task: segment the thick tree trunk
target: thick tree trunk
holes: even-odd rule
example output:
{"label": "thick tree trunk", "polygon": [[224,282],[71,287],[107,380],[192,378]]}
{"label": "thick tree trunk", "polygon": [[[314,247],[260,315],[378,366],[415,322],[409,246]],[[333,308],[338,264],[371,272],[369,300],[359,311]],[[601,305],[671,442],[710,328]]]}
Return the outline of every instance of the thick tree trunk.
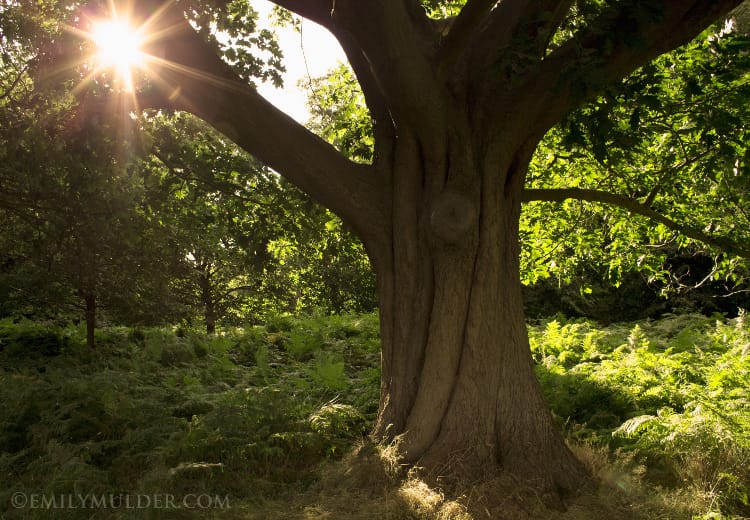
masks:
{"label": "thick tree trunk", "polygon": [[[449,473],[481,477],[499,470],[555,493],[577,490],[589,480],[586,472],[567,447],[542,396],[532,362],[523,311],[519,267],[519,224],[521,187],[529,153],[516,150],[496,154],[491,160],[475,161],[463,146],[449,146],[442,159],[415,142],[408,143],[403,136],[395,156],[393,176],[393,242],[390,249],[374,253],[381,299],[382,371],[380,412],[373,434],[386,441],[397,440],[404,459],[437,474]],[[433,186],[423,184],[425,170],[445,168],[444,182]]]}

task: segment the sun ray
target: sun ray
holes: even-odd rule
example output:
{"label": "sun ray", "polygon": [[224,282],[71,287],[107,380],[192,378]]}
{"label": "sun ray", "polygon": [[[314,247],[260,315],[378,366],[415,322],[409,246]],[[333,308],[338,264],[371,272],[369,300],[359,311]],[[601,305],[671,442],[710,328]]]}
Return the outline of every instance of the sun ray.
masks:
{"label": "sun ray", "polygon": [[179,96],[179,85],[172,84],[163,74],[170,71],[227,89],[240,88],[238,84],[221,77],[160,57],[159,46],[186,29],[185,20],[180,16],[179,21],[171,23],[166,20],[174,14],[167,11],[177,8],[172,0],[165,0],[146,16],[139,16],[132,3],[127,2],[118,4],[110,0],[106,14],[96,15],[83,12],[79,26],[65,28],[90,46],[90,51],[72,67],[81,67],[81,76],[73,91],[75,95],[95,83],[113,92],[119,92],[120,101],[125,101],[134,110],[139,111],[139,94],[147,84],[158,85],[159,89],[173,97]]}
{"label": "sun ray", "polygon": [[230,82],[226,78],[205,72],[199,69],[180,64],[172,61],[150,56],[148,62],[157,64],[163,68],[179,72],[187,76],[204,81],[215,86],[230,90],[234,88],[241,92],[245,90],[243,84]]}
{"label": "sun ray", "polygon": [[92,50],[78,62],[88,71],[76,90],[93,80],[101,79],[110,87],[132,93],[134,89],[134,73],[139,70],[145,70],[147,55],[142,49],[148,40],[144,25],[135,25],[131,18],[131,9],[118,10],[114,2],[111,2],[106,16],[93,16],[84,12],[78,27],[69,26],[65,29],[92,45]]}

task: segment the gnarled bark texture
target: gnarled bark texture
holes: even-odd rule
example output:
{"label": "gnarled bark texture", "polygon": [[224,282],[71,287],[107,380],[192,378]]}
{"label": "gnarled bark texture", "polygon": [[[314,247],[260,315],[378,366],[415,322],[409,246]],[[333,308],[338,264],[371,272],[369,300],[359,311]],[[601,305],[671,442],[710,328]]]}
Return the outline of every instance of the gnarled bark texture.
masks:
{"label": "gnarled bark texture", "polygon": [[381,290],[382,374],[380,411],[374,434],[389,441],[397,437],[405,461],[426,467],[432,472],[480,476],[487,470],[501,469],[546,489],[572,491],[586,482],[587,474],[565,445],[541,395],[531,359],[521,299],[518,227],[523,176],[532,148],[517,142],[510,126],[503,146],[471,142],[454,119],[443,147],[423,148],[417,138],[402,135],[394,151],[392,194],[392,242],[374,253]]}
{"label": "gnarled bark texture", "polygon": [[399,439],[404,460],[436,472],[480,473],[501,470],[550,490],[575,490],[586,478],[585,472],[566,447],[540,394],[529,351],[520,293],[518,227],[525,171],[538,140],[566,113],[649,60],[689,40],[741,0],[660,0],[608,2],[599,15],[566,41],[552,44],[555,31],[570,13],[572,0],[470,0],[451,24],[434,24],[416,0],[371,1],[359,0],[273,0],[279,5],[326,26],[339,39],[362,86],[374,123],[375,159],[372,165],[355,164],[265,101],[256,91],[241,82],[188,25],[177,5],[158,11],[152,26],[164,28],[164,39],[153,43],[155,86],[139,98],[142,105],[188,110],[203,118],[342,217],[363,239],[378,275],[381,301],[382,375],[380,410],[374,434],[383,440]]}

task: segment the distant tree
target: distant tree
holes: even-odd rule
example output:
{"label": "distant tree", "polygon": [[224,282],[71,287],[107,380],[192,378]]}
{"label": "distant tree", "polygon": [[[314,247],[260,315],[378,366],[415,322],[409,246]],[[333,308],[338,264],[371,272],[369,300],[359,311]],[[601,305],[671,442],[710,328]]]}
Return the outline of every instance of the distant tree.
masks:
{"label": "distant tree", "polygon": [[[6,196],[12,194],[12,200],[2,206],[16,224],[12,228],[17,254],[14,260],[24,274],[24,279],[16,280],[30,292],[39,293],[43,283],[51,290],[40,292],[55,300],[62,292],[55,289],[59,284],[69,287],[85,316],[89,346],[93,345],[98,303],[110,295],[128,293],[134,290],[141,275],[140,267],[151,262],[142,240],[146,224],[135,210],[135,201],[139,194],[138,179],[125,163],[116,158],[121,156],[118,145],[105,137],[111,129],[105,124],[92,121],[61,120],[44,113],[30,113],[20,140],[14,142],[14,159],[5,162],[0,168],[0,176],[5,180]],[[54,301],[58,307],[73,303],[69,300]],[[53,134],[64,131],[66,138],[62,141]]]}
{"label": "distant tree", "polygon": [[246,309],[248,300],[268,295],[265,289],[265,273],[271,266],[268,248],[270,241],[281,234],[288,202],[276,176],[201,121],[187,114],[142,116],[141,127],[149,142],[146,158],[140,166],[147,189],[146,209],[179,252],[182,269],[173,273],[173,285],[185,304],[200,311],[208,333],[214,333],[218,321]]}

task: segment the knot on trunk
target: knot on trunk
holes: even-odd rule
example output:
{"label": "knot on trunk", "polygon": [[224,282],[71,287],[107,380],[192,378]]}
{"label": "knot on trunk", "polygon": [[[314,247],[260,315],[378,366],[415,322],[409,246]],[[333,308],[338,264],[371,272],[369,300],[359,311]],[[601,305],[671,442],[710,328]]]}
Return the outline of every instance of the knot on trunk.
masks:
{"label": "knot on trunk", "polygon": [[455,191],[446,191],[438,196],[434,202],[430,216],[430,226],[435,237],[446,244],[456,244],[466,239],[468,233],[475,223],[477,215],[476,207],[467,196]]}

